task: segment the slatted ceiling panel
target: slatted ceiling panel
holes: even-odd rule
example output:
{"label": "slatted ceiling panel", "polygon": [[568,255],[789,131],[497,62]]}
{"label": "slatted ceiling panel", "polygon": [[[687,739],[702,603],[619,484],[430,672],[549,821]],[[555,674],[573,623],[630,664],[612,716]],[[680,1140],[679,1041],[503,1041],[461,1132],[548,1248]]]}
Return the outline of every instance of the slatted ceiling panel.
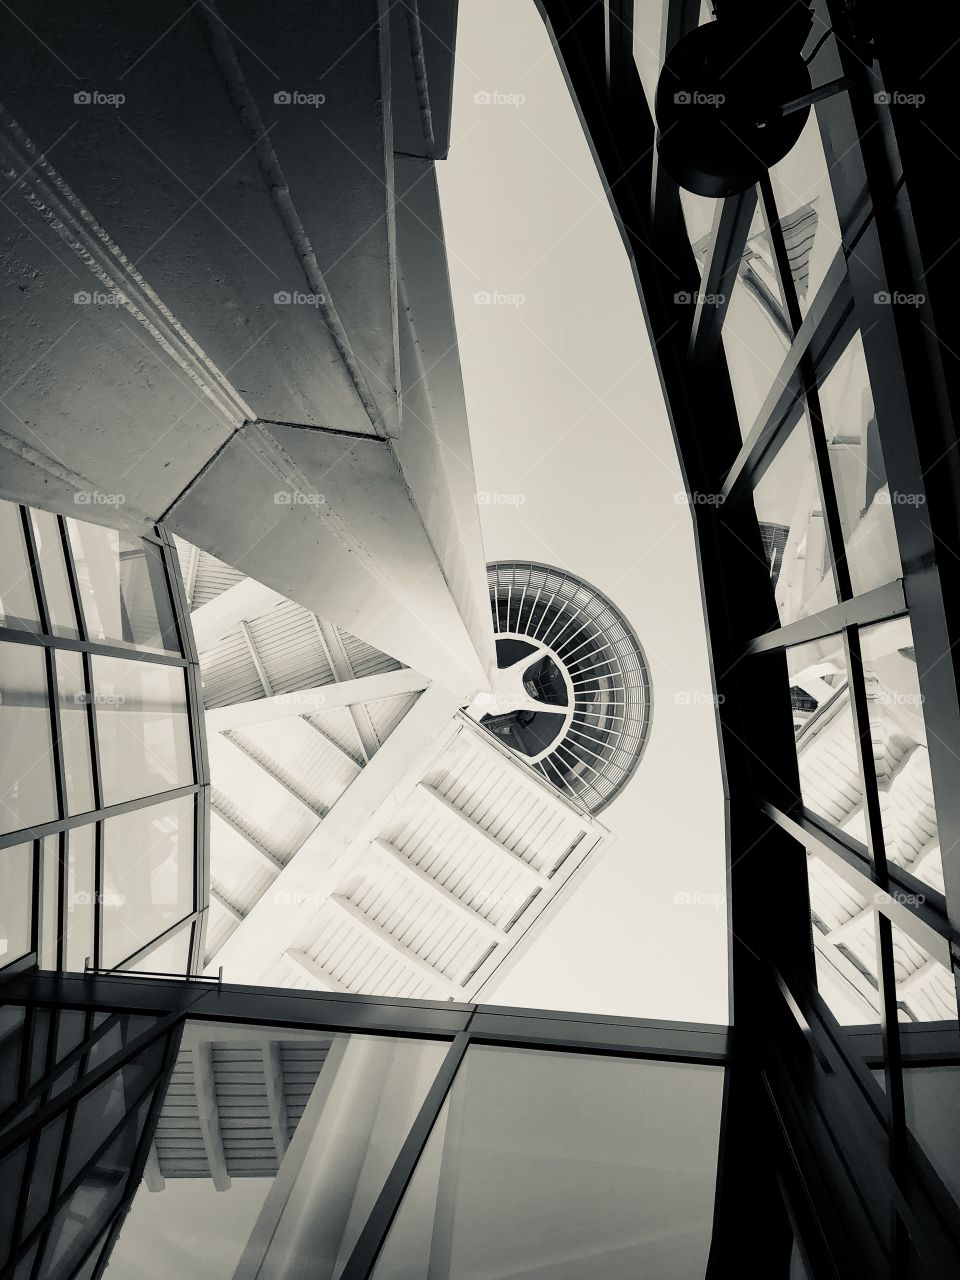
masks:
{"label": "slatted ceiling panel", "polygon": [[229,738],[268,764],[271,771],[285,780],[309,803],[325,813],[357,777],[359,766],[344,758],[340,750],[312,726],[299,717],[288,717],[282,720],[249,725],[240,730],[230,731]]}
{"label": "slatted ceiling panel", "polygon": [[193,545],[178,536],[174,534],[173,536],[174,546],[177,554],[181,575],[186,583],[193,552]]}
{"label": "slatted ceiling panel", "polygon": [[377,650],[362,640],[337,626],[337,631],[353,672],[357,677],[401,669],[401,663]]}
{"label": "slatted ceiling panel", "polygon": [[284,601],[263,615],[249,621],[250,634],[274,692],[279,694],[330,683],[335,679],[312,614],[294,602]]}
{"label": "slatted ceiling panel", "polygon": [[[462,779],[450,777],[438,789],[463,814],[538,871],[549,871],[549,853],[532,847],[526,836],[526,825],[537,818],[537,804],[533,796],[525,795],[510,781],[495,774],[484,793],[468,786]],[[523,804],[526,798],[530,804]]]}
{"label": "slatted ceiling panel", "polygon": [[206,964],[226,941],[238,925],[232,915],[215,902],[211,900],[207,921],[204,962]]}
{"label": "slatted ceiling panel", "polygon": [[211,874],[213,882],[222,892],[225,898],[242,910],[247,910],[273,880],[277,872],[256,853],[237,831],[225,823],[216,812],[211,812],[211,847],[215,854],[211,861]]}
{"label": "slatted ceiling panel", "polygon": [[270,852],[283,859],[300,846],[305,838],[316,826],[318,819],[307,811],[285,788],[220,733],[211,736],[208,743],[214,799],[219,807]]}
{"label": "slatted ceiling panel", "polygon": [[365,915],[438,972],[438,978],[456,979],[462,975],[464,949],[473,953],[481,948],[483,940],[479,929],[471,930],[448,908],[426,889],[412,883],[400,870],[385,865],[382,876],[371,862],[363,872],[351,876],[338,891],[348,897]]}
{"label": "slatted ceiling panel", "polygon": [[216,598],[230,587],[242,581],[246,575],[206,552],[201,550],[198,565],[194,591],[191,601],[192,608],[196,609]]}
{"label": "slatted ceiling panel", "polygon": [[866,904],[865,899],[849,886],[847,882],[821,860],[811,855],[807,861],[811,906],[814,913],[832,929],[841,926],[861,911]]}
{"label": "slatted ceiling panel", "polygon": [[807,806],[821,812],[839,826],[862,801],[862,784],[860,780],[850,707],[846,700],[841,700],[827,715],[822,724],[814,727],[816,731],[802,736],[800,740],[799,765],[802,792]]}
{"label": "slatted ceiling panel", "polygon": [[[378,739],[381,743],[386,740],[415,703],[419,695],[411,693],[375,700],[364,704]],[[399,663],[388,669],[399,669]]]}
{"label": "slatted ceiling panel", "polygon": [[204,707],[211,708],[231,705],[264,697],[264,691],[255,664],[242,634],[236,629],[200,655],[200,666]]}
{"label": "slatted ceiling panel", "polygon": [[364,761],[356,727],[349,710],[345,708],[336,708],[315,713],[301,717],[334,741],[362,767]]}
{"label": "slatted ceiling panel", "polygon": [[448,889],[492,923],[500,926],[513,914],[510,904],[512,899],[525,898],[530,888],[529,879],[521,868],[508,867],[478,834],[467,831],[452,815],[437,824],[429,841],[421,840],[417,834],[396,835],[390,840],[398,850],[431,875],[439,884]]}

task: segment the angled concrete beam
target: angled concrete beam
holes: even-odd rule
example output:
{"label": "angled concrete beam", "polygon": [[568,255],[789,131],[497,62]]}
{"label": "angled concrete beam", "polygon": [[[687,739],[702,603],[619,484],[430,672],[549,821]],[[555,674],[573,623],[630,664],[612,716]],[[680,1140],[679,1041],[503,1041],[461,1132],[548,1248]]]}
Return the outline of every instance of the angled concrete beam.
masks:
{"label": "angled concrete beam", "polygon": [[349,870],[360,863],[373,839],[412,792],[422,775],[425,760],[434,756],[440,745],[460,729],[455,717],[459,698],[437,683],[427,688],[368,764],[362,769],[274,881],[270,893],[260,898],[210,961],[206,971],[215,974],[222,964],[229,981],[257,982],[314,917],[318,900],[332,893]]}
{"label": "angled concrete beam", "polygon": [[192,612],[191,619],[197,650],[201,655],[245,620],[260,617],[285,599],[280,593],[248,577],[237,583]]}
{"label": "angled concrete beam", "polygon": [[279,1041],[271,1040],[262,1048],[262,1053],[267,1101],[273,1139],[278,1161],[281,1162],[289,1146],[288,1127],[288,1119],[284,1087],[284,1078],[280,1045]]}
{"label": "angled concrete beam", "polygon": [[143,1174],[143,1180],[148,1190],[153,1193],[163,1191],[165,1187],[165,1179],[161,1172],[157,1153],[155,1139],[150,1144]]}
{"label": "angled concrete beam", "polygon": [[193,1049],[194,1071],[194,1084],[204,1148],[211,1177],[216,1191],[230,1190],[231,1180],[227,1172],[218,1111],[213,1061],[213,1047],[210,1041],[198,1043]]}
{"label": "angled concrete beam", "polygon": [[240,728],[246,725],[267,722],[351,706],[360,703],[424,690],[428,682],[426,678],[408,668],[396,670],[346,681],[327,684],[312,688],[212,709],[206,712],[205,720],[208,733]]}

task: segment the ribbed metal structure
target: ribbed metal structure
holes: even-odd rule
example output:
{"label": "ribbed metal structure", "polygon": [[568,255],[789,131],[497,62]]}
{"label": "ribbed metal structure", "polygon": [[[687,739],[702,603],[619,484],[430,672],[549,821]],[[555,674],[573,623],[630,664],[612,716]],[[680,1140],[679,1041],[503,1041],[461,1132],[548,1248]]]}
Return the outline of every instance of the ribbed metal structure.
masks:
{"label": "ribbed metal structure", "polygon": [[[524,756],[548,781],[594,813],[604,808],[632,776],[642,755],[650,730],[653,695],[644,651],[625,618],[601,592],[575,576],[539,562],[500,562],[488,565],[488,579],[500,669],[515,668],[529,656],[529,669],[523,673],[523,684],[532,699],[524,709],[484,716],[481,724]],[[539,700],[543,711],[532,709]]]}

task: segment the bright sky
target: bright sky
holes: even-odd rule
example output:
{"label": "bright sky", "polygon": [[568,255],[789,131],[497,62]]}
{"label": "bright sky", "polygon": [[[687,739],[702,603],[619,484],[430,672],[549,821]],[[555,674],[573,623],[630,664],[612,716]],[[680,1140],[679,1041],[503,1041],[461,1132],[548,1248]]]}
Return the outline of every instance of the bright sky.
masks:
{"label": "bright sky", "polygon": [[727,1020],[727,944],[723,799],[716,730],[690,513],[683,500],[674,448],[629,263],[534,0],[461,0],[451,155],[438,169],[478,488],[512,498],[481,507],[487,559],[532,558],[573,571],[606,592],[631,621],[648,656],[654,689],[653,732],[637,775],[601,818],[617,841],[491,998],[500,1003],[696,1021]]}

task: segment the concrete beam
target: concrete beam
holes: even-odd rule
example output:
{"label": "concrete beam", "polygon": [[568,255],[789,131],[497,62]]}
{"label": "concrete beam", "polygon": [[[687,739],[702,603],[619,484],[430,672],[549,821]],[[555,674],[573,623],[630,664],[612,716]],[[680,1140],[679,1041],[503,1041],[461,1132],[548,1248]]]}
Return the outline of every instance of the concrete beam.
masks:
{"label": "concrete beam", "polygon": [[240,622],[263,615],[286,599],[280,593],[251,578],[245,578],[192,612],[191,619],[197,650],[201,655],[223,637],[235,629]]}
{"label": "concrete beam", "polygon": [[[161,521],[191,542],[456,691],[463,701],[488,682],[492,639],[476,607],[482,571],[475,504],[442,482],[444,441],[421,407],[432,352],[456,351],[453,328],[427,344],[400,316],[390,53],[405,7],[367,0],[317,10],[311,0],[292,0],[280,25],[267,9],[234,4],[174,5],[175,12],[105,0],[96,25],[70,6],[42,6],[27,33],[12,11],[0,8],[0,72],[8,89],[0,115],[0,173],[9,191],[0,215],[6,273],[0,281],[11,304],[0,312],[0,384],[8,388],[0,412],[0,496],[134,531]],[[405,129],[427,103],[435,124],[445,115],[452,58],[425,18],[417,50],[409,46],[398,83]],[[406,282],[445,271],[442,240],[432,234],[403,248]],[[119,86],[134,67],[137,86],[118,110],[85,100],[86,86]],[[399,445],[403,399],[414,432]],[[324,103],[295,101],[322,81]]]}
{"label": "concrete beam", "polygon": [[205,719],[208,733],[240,728],[247,725],[273,721],[351,706],[356,704],[423,690],[429,681],[409,667],[347,681],[332,683],[300,691],[207,710]]}
{"label": "concrete beam", "polygon": [[231,1179],[227,1171],[219,1119],[213,1061],[213,1047],[210,1041],[198,1043],[193,1049],[194,1071],[194,1085],[204,1149],[211,1178],[217,1191],[230,1190]]}
{"label": "concrete beam", "polygon": [[284,1079],[280,1043],[274,1040],[264,1045],[262,1053],[267,1101],[274,1144],[278,1162],[282,1161],[289,1145],[288,1128],[288,1119],[284,1087]]}

